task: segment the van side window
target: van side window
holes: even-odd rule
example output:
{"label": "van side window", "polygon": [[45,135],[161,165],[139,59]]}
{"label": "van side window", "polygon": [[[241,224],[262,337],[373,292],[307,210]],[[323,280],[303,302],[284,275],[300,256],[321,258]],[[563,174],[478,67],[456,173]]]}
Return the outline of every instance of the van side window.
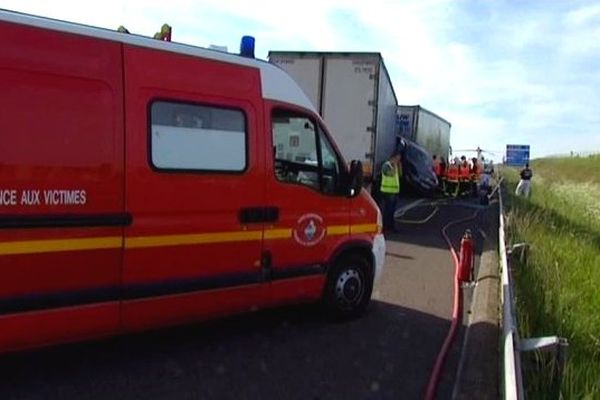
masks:
{"label": "van side window", "polygon": [[163,101],[156,101],[151,104],[150,110],[151,122],[151,158],[153,166],[159,169],[172,170],[186,170],[209,171],[240,172],[246,169],[247,161],[247,137],[245,115],[241,110],[211,106]]}
{"label": "van side window", "polygon": [[334,150],[321,128],[316,126],[312,119],[290,111],[280,110],[274,110],[272,117],[273,143],[274,162],[276,179],[286,183],[304,185],[328,194],[334,194],[338,192],[340,177],[340,163]]}

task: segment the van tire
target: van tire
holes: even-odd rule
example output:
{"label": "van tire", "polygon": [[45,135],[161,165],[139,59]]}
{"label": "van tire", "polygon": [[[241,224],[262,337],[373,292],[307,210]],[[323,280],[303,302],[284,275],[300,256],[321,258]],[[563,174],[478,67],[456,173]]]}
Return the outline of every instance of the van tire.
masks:
{"label": "van tire", "polygon": [[364,313],[370,301],[373,287],[373,278],[372,267],[368,261],[362,256],[354,254],[350,254],[340,258],[329,271],[326,285],[322,300],[324,308],[329,317],[336,320],[345,320],[358,317]]}

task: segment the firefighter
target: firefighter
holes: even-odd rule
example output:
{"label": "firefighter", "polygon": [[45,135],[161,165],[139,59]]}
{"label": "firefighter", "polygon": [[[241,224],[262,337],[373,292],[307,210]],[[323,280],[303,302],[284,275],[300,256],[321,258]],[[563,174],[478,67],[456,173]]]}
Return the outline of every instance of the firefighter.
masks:
{"label": "firefighter", "polygon": [[459,187],[458,194],[462,195],[463,194],[469,191],[470,185],[470,167],[468,162],[465,156],[462,156],[460,160],[459,169]]}
{"label": "firefighter", "polygon": [[480,167],[480,163],[479,163],[477,158],[473,157],[471,161],[470,176],[470,191],[472,196],[476,196],[478,191],[479,179],[480,176],[482,171]]}
{"label": "firefighter", "polygon": [[383,220],[384,230],[389,231],[395,231],[394,216],[396,208],[398,196],[400,192],[400,184],[402,175],[401,160],[401,154],[395,151],[390,157],[382,166],[381,173],[381,183],[380,190],[382,202],[381,200],[381,208],[383,212]]}
{"label": "firefighter", "polygon": [[459,168],[459,164],[458,159],[456,159],[448,166],[446,176],[446,191],[447,195],[454,197],[458,197],[457,196],[459,192],[460,183]]}
{"label": "firefighter", "polygon": [[442,193],[446,191],[446,180],[448,165],[444,157],[440,157],[440,173],[438,178],[439,182],[438,183]]}

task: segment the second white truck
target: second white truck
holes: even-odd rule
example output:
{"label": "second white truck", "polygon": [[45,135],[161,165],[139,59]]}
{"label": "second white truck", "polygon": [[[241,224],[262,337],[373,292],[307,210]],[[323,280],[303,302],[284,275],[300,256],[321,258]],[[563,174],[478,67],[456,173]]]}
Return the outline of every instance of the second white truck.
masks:
{"label": "second white truck", "polygon": [[432,155],[443,157],[447,160],[450,152],[450,137],[451,123],[434,113],[418,105],[411,106],[399,105],[397,113],[398,133],[401,136],[416,143],[428,151]]}

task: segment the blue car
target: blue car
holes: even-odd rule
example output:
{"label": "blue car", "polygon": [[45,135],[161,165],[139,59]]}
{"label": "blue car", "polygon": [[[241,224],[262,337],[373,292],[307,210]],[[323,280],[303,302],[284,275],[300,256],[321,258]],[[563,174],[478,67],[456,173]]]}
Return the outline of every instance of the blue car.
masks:
{"label": "blue car", "polygon": [[439,191],[438,186],[438,180],[434,172],[432,157],[424,148],[409,140],[402,138],[399,139],[398,150],[402,155],[403,179],[408,186],[408,190],[423,196],[433,196]]}

